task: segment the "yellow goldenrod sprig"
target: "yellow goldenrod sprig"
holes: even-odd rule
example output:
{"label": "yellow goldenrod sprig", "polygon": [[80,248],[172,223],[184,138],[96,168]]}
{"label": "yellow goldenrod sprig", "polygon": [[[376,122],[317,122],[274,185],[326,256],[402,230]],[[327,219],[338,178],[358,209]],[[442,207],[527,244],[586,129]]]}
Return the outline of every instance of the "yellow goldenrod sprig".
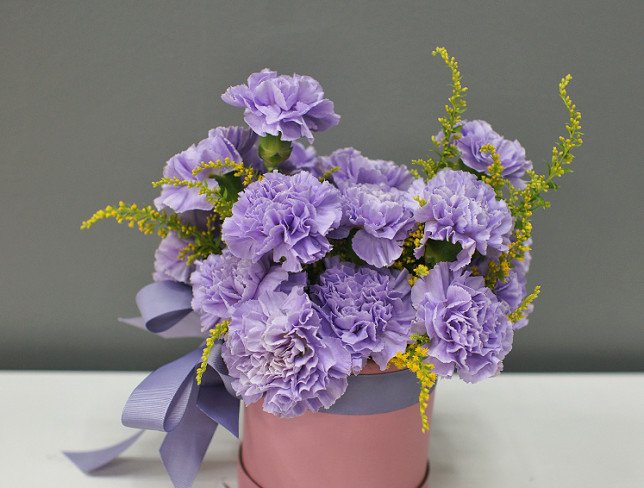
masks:
{"label": "yellow goldenrod sprig", "polygon": [[422,170],[427,181],[434,177],[439,170],[446,167],[455,165],[457,161],[458,151],[454,143],[460,138],[462,115],[466,110],[466,95],[468,88],[462,85],[462,77],[458,67],[458,63],[455,58],[450,56],[445,47],[438,47],[432,52],[432,56],[440,56],[451,72],[451,83],[452,91],[445,108],[446,116],[437,118],[442,130],[442,137],[432,136],[432,142],[438,155],[438,160],[431,157],[412,160],[412,165],[418,166]]}
{"label": "yellow goldenrod sprig", "polygon": [[214,206],[220,201],[218,189],[209,187],[206,181],[187,180],[183,180],[177,177],[164,177],[159,180],[152,183],[152,187],[156,188],[163,185],[167,185],[177,187],[195,188],[198,189],[198,194],[203,195],[208,202]]}
{"label": "yellow goldenrod sprig", "polygon": [[435,384],[437,376],[433,371],[433,365],[426,362],[427,356],[427,346],[429,339],[425,336],[412,335],[412,339],[413,343],[408,345],[406,351],[398,354],[391,359],[389,364],[398,368],[407,368],[416,375],[420,383],[419,405],[423,432],[429,431],[429,420],[427,416],[427,409],[431,391]]}
{"label": "yellow goldenrod sprig", "polygon": [[529,306],[538,296],[541,290],[540,286],[536,286],[533,292],[524,298],[521,303],[508,317],[511,322],[515,323],[524,318],[527,310]]}
{"label": "yellow goldenrod sprig", "polygon": [[335,173],[340,170],[340,166],[335,166],[324,172],[322,176],[318,180],[322,182],[329,180],[330,177]]}
{"label": "yellow goldenrod sprig", "polygon": [[427,276],[429,274],[430,270],[425,264],[419,264],[413,269],[413,273],[408,280],[408,283],[412,286],[413,286],[417,279],[420,278]]}
{"label": "yellow goldenrod sprig", "polygon": [[498,260],[491,262],[486,275],[486,284],[493,288],[498,280],[505,281],[509,274],[509,270],[515,260],[521,261],[530,249],[528,243],[532,233],[532,218],[534,210],[540,208],[549,208],[550,203],[542,196],[550,190],[555,190],[559,187],[554,180],[571,171],[569,167],[574,158],[573,150],[583,144],[582,136],[581,115],[567,93],[567,87],[572,79],[571,75],[567,75],[559,82],[559,95],[563,102],[568,113],[568,120],[565,126],[567,136],[561,136],[553,148],[551,161],[548,165],[547,174],[542,175],[533,170],[527,171],[528,181],[523,189],[515,187],[506,180],[507,196],[506,201],[515,221],[515,227],[513,239],[507,252],[502,254]]}
{"label": "yellow goldenrod sprig", "polygon": [[177,215],[160,212],[155,209],[151,206],[140,207],[136,204],[129,205],[122,201],[115,206],[109,205],[102,209],[96,212],[88,219],[81,224],[81,229],[85,230],[90,228],[100,220],[111,219],[115,219],[119,223],[127,223],[130,228],[136,227],[145,235],[156,234],[162,237],[167,236],[168,232],[173,231],[183,238],[191,238],[200,232],[194,227],[183,223]]}
{"label": "yellow goldenrod sprig", "polygon": [[403,250],[400,257],[394,262],[392,266],[397,269],[402,269],[404,268],[411,272],[419,264],[423,264],[422,261],[417,259],[414,255],[415,249],[419,247],[424,233],[424,224],[420,223],[413,229],[411,231],[403,242]]}
{"label": "yellow goldenrod sprig", "polygon": [[559,83],[559,95],[565,106],[568,112],[569,118],[568,122],[565,126],[568,136],[560,136],[557,144],[553,147],[551,161],[548,167],[548,173],[546,181],[550,189],[556,189],[557,185],[552,181],[556,177],[560,177],[571,171],[569,167],[574,158],[572,151],[574,148],[579,147],[583,144],[581,121],[581,113],[577,110],[576,106],[572,101],[567,92],[567,88],[573,77],[568,73]]}
{"label": "yellow goldenrod sprig", "polygon": [[182,222],[178,215],[160,212],[151,206],[140,207],[135,204],[129,205],[121,201],[115,206],[110,205],[96,212],[88,219],[81,224],[81,229],[85,230],[90,228],[100,220],[113,219],[118,223],[127,223],[129,228],[136,228],[145,235],[155,234],[162,238],[166,237],[169,232],[174,232],[179,238],[189,241],[183,249],[179,252],[178,257],[191,265],[196,259],[204,258],[213,253],[220,253],[222,244],[217,226],[213,226],[211,222],[208,223],[205,230],[201,230],[196,227]]}
{"label": "yellow goldenrod sprig", "polygon": [[[426,159],[415,159],[411,161],[411,165],[418,166],[423,172],[425,181],[429,181],[434,177],[441,167],[438,162],[433,159],[430,157]],[[418,170],[413,169],[416,173],[416,175],[419,175]]]}
{"label": "yellow goldenrod sprig", "polygon": [[492,163],[487,168],[487,174],[482,175],[481,178],[484,182],[490,185],[495,191],[497,198],[501,199],[503,196],[503,189],[507,181],[503,176],[503,166],[499,155],[493,144],[485,144],[480,149],[481,153],[490,155],[492,159]]}
{"label": "yellow goldenrod sprig", "polygon": [[206,340],[204,348],[202,352],[201,363],[196,372],[196,381],[198,385],[200,385],[204,374],[207,368],[209,356],[216,341],[224,336],[227,332],[230,324],[230,320],[223,320],[209,331],[209,336]]}
{"label": "yellow goldenrod sprig", "polygon": [[193,169],[192,172],[193,176],[198,176],[202,171],[217,169],[228,169],[232,170],[234,176],[242,178],[242,184],[244,188],[261,177],[256,173],[252,167],[245,166],[243,162],[236,162],[227,157],[223,161],[219,160],[215,161],[203,162]]}
{"label": "yellow goldenrod sprig", "polygon": [[462,85],[462,78],[459,68],[458,63],[454,57],[451,57],[444,47],[437,47],[432,53],[433,56],[440,56],[451,72],[452,92],[445,107],[446,117],[439,117],[438,120],[442,128],[443,136],[441,140],[433,139],[435,145],[440,151],[440,164],[445,165],[449,164],[450,160],[458,155],[458,151],[454,143],[460,136],[461,115],[466,111],[466,96],[468,88]]}

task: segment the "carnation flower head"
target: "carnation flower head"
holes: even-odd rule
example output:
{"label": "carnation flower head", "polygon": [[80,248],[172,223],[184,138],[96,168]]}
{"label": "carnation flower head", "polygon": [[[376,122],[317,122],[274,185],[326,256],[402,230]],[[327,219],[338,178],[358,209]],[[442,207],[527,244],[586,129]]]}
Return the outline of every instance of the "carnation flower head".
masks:
{"label": "carnation flower head", "polygon": [[423,254],[425,245],[428,240],[446,241],[462,246],[455,260],[451,265],[453,270],[462,269],[471,262],[474,252],[478,251],[481,255],[496,258],[503,252],[507,251],[513,224],[512,217],[506,203],[497,199],[492,187],[476,178],[473,174],[444,168],[426,184],[422,196],[427,203],[415,211],[415,221],[424,224],[424,232],[421,244],[415,251],[417,259]]}
{"label": "carnation flower head", "polygon": [[332,180],[340,189],[357,184],[376,184],[407,191],[414,178],[406,167],[390,161],[368,159],[359,151],[351,147],[337,150],[328,156],[320,158],[316,176],[320,176],[325,172],[337,169],[331,176]]}
{"label": "carnation flower head", "polygon": [[[213,189],[218,187],[216,180],[210,177],[214,174],[220,174],[228,170],[222,169],[207,169],[193,176],[193,170],[203,162],[218,161],[223,161],[227,158],[235,162],[243,161],[242,152],[248,159],[250,164],[257,165],[258,157],[253,157],[251,152],[257,136],[246,129],[235,127],[220,127],[210,131],[207,138],[192,146],[168,160],[163,172],[164,177],[190,181],[205,181],[209,187]],[[199,188],[188,188],[184,186],[163,185],[161,194],[154,202],[158,210],[169,208],[179,213],[195,210],[212,210],[213,206],[204,195],[199,195]]]}
{"label": "carnation flower head", "polygon": [[384,185],[368,184],[359,184],[344,188],[343,195],[344,206],[346,214],[342,227],[359,227],[352,240],[352,247],[355,253],[368,264],[378,267],[389,266],[402,255],[403,242],[415,224],[413,210],[417,205],[407,193],[394,188],[389,188]]}
{"label": "carnation flower head", "polygon": [[417,280],[412,289],[411,295],[413,304],[417,311],[414,327],[418,332],[426,332],[430,340],[428,351],[429,359],[434,365],[435,372],[443,376],[451,377],[455,371],[465,382],[474,383],[495,375],[503,369],[503,360],[512,347],[513,330],[502,306],[492,291],[485,286],[484,278],[480,276],[471,276],[468,272],[450,271],[448,263],[443,262],[436,265],[427,276]]}
{"label": "carnation flower head", "polygon": [[222,100],[230,105],[244,109],[244,119],[253,131],[261,136],[271,135],[278,136],[285,141],[293,141],[305,137],[311,144],[314,139],[313,132],[320,132],[337,125],[341,119],[334,111],[334,103],[323,96],[324,92],[319,82],[309,76],[295,74],[291,76],[279,74],[268,69],[249,75],[247,83],[229,87],[222,96]]}
{"label": "carnation flower head", "polygon": [[309,173],[301,172],[294,175],[285,175],[274,172],[266,174],[264,178],[249,185],[240,195],[232,210],[232,215],[225,219],[222,226],[223,238],[231,252],[238,257],[258,261],[265,255],[270,253],[274,262],[283,262],[284,269],[290,272],[299,272],[304,264],[314,262],[324,257],[331,248],[327,235],[340,224],[342,215],[341,206],[341,196],[338,190],[327,182],[321,182]]}
{"label": "carnation flower head", "polygon": [[502,176],[508,179],[515,187],[525,188],[525,181],[522,179],[526,171],[532,169],[532,161],[526,160],[524,147],[516,140],[512,141],[504,138],[493,130],[489,123],[481,120],[464,121],[461,127],[461,136],[456,142],[456,146],[465,165],[480,172],[487,173],[488,166],[494,161],[489,153],[481,152],[481,147],[487,144],[492,144],[499,156],[503,167]]}
{"label": "carnation flower head", "polygon": [[190,278],[193,293],[192,308],[199,315],[204,330],[211,328],[221,320],[230,318],[238,305],[244,301],[256,298],[259,294],[276,290],[288,289],[288,283],[293,281],[302,284],[303,273],[292,277],[280,265],[272,265],[267,258],[254,262],[234,256],[228,249],[224,249],[222,254],[212,254],[206,259],[196,263],[196,268]]}
{"label": "carnation flower head", "polygon": [[327,335],[321,327],[319,318],[303,288],[296,287],[288,294],[282,292],[264,293],[257,299],[244,302],[234,311],[222,352],[223,358],[233,379],[232,387],[247,405],[262,399],[264,411],[283,417],[291,417],[329,407],[345,392],[352,358],[339,339]]}
{"label": "carnation flower head", "polygon": [[331,335],[340,339],[352,355],[352,371],[356,374],[362,369],[366,361],[370,356],[382,370],[386,369],[390,359],[406,349],[414,312],[411,304],[409,275],[406,271],[392,270],[377,270],[366,266],[358,267],[334,257],[327,260],[327,268],[319,278],[319,283],[311,287],[311,298],[320,316],[323,328]]}
{"label": "carnation flower head", "polygon": [[192,242],[190,240],[182,239],[177,236],[175,232],[169,232],[167,236],[163,238],[154,255],[154,270],[153,277],[154,281],[174,281],[182,283],[188,283],[191,274],[194,269],[194,265],[188,265],[186,261],[180,257],[181,251]]}

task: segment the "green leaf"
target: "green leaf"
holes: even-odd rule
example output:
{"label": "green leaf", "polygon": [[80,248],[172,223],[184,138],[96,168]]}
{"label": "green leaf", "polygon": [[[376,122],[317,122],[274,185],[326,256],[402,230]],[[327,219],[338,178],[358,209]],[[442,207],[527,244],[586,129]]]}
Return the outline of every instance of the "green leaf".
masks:
{"label": "green leaf", "polygon": [[234,175],[234,172],[230,172],[222,175],[215,175],[213,176],[220,186],[220,195],[223,200],[232,202],[236,202],[238,198],[238,194],[243,190],[243,186],[241,178]]}
{"label": "green leaf", "polygon": [[434,264],[445,261],[450,262],[455,261],[458,254],[462,249],[461,244],[456,244],[446,241],[439,241],[429,239],[426,244],[424,255],[428,263]]}

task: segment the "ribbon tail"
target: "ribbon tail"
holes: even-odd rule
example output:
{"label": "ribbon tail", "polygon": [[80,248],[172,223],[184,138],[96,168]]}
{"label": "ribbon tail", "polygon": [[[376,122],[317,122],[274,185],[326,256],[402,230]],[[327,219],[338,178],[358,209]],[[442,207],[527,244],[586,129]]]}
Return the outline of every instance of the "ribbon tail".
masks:
{"label": "ribbon tail", "polygon": [[175,488],[191,488],[216,429],[217,425],[196,406],[198,391],[197,386],[191,386],[190,398],[187,409],[180,423],[166,435],[160,449],[160,455],[166,470]]}
{"label": "ribbon tail", "polygon": [[214,386],[202,386],[199,391],[197,401],[197,407],[213,421],[221,425],[238,438],[239,438],[239,413],[240,401],[229,394],[224,385],[216,385]]}
{"label": "ribbon tail", "polygon": [[135,443],[144,431],[141,430],[123,441],[111,446],[105,448],[89,451],[72,452],[64,450],[63,454],[78,468],[82,471],[87,474],[110,463],[114,460],[122,453]]}

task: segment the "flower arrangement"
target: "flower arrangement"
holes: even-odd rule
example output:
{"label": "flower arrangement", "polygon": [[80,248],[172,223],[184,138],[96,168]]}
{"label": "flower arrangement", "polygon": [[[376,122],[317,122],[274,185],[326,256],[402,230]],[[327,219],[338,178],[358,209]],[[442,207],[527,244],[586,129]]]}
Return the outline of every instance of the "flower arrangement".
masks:
{"label": "flower arrangement", "polygon": [[581,116],[567,94],[570,74],[562,79],[558,91],[569,115],[565,133],[554,146],[545,174],[536,173],[520,142],[504,138],[483,120],[465,120],[467,87],[463,86],[457,62],[443,47],[434,51],[451,70],[452,90],[430,156],[413,161],[411,167],[365,156],[352,147],[320,157],[312,145],[317,134],[338,125],[340,118],[318,82],[309,76],[285,76],[266,69],[251,75],[245,84],[230,87],[222,96],[223,102],[242,109],[246,127],[217,127],[204,139],[169,159],[160,180],[152,184],[161,190],[152,207],[120,204],[98,211],[82,225],[83,230],[108,217],[163,238],[155,255],[153,280],[189,291],[190,311],[200,319],[195,335],[205,340],[195,378],[201,385],[210,367],[227,372],[234,395],[248,404],[260,401],[265,411],[286,418],[331,407],[345,392],[349,379],[372,361],[383,371],[390,367],[411,369],[420,380],[421,429],[427,429],[426,403],[437,376],[475,383],[499,374],[517,331],[526,325],[540,288],[529,291],[525,280],[530,262],[533,211],[550,206],[545,194],[558,188],[557,179],[569,172],[574,150],[582,144]]}

